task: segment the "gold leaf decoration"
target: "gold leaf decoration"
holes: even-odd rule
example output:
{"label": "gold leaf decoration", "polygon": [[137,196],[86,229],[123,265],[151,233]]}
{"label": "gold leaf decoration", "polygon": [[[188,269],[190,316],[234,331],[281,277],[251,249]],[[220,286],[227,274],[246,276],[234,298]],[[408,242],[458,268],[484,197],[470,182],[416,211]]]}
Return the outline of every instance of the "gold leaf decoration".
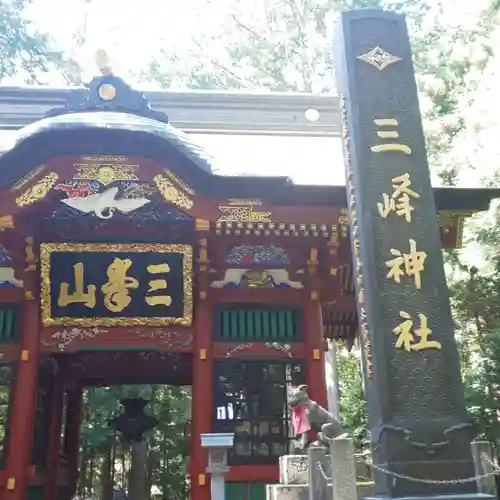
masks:
{"label": "gold leaf decoration", "polygon": [[194,196],[196,194],[195,193],[194,189],[185,182],[173,172],[165,167],[165,172],[167,176],[168,177],[173,181],[183,190],[187,193]]}
{"label": "gold leaf decoration", "polygon": [[168,179],[159,174],[154,177],[154,181],[159,191],[165,200],[173,204],[182,209],[188,210],[192,207],[194,203],[192,199],[179,189]]}
{"label": "gold leaf decoration", "polygon": [[22,206],[31,205],[36,203],[43,199],[47,195],[58,180],[59,176],[55,173],[50,173],[45,176],[38,182],[28,189],[21,195],[15,200],[15,201],[18,206]]}

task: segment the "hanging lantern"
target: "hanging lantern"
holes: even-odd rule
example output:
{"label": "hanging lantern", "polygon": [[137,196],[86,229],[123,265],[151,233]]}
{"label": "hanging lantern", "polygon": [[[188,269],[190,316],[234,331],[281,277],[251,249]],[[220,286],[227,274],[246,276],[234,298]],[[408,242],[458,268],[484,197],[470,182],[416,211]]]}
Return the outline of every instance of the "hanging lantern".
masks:
{"label": "hanging lantern", "polygon": [[133,442],[131,441],[139,442],[143,440],[143,433],[153,428],[158,424],[158,420],[144,412],[145,406],[150,402],[142,398],[126,398],[120,401],[123,407],[123,412],[119,415],[108,422],[110,426],[120,432],[126,441]]}

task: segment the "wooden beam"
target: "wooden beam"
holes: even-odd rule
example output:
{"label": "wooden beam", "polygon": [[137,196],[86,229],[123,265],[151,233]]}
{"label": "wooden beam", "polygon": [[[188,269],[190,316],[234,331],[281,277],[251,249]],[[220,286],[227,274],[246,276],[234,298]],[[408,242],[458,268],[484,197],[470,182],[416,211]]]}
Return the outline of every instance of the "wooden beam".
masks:
{"label": "wooden beam", "polygon": [[[157,91],[144,93],[153,109],[166,113],[170,118],[171,124],[189,133],[199,133],[271,135],[325,136],[340,137],[340,127],[339,100],[336,96],[323,94],[281,93],[247,93],[204,91]],[[62,107],[67,98],[78,88],[61,88],[34,86],[16,87],[0,86],[0,129],[9,130],[20,128],[43,118],[50,109]],[[316,109],[316,121],[309,121],[304,114],[308,109]]]}

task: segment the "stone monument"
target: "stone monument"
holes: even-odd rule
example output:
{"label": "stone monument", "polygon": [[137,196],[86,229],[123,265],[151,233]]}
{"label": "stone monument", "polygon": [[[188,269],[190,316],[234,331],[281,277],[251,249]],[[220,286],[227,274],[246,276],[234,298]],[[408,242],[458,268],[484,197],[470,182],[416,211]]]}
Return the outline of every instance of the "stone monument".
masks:
{"label": "stone monument", "polygon": [[471,427],[466,414],[458,354],[445,277],[434,193],[431,184],[409,40],[404,16],[389,12],[373,10],[342,12],[335,44],[335,68],[341,103],[342,128],[348,205],[365,384],[368,406],[376,497],[393,498],[407,497],[426,498],[444,495],[449,499],[475,498],[477,485],[472,481],[456,481],[475,477],[470,445]]}

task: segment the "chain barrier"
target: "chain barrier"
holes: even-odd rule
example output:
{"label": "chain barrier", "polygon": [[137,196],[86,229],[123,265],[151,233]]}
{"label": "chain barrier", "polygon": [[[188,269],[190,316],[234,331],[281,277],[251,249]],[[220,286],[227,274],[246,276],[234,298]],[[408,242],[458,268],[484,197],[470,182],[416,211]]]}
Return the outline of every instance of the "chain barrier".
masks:
{"label": "chain barrier", "polygon": [[[432,485],[455,485],[476,482],[500,474],[500,468],[489,458],[487,454],[482,454],[481,458],[487,461],[489,465],[493,468],[492,472],[487,473],[467,478],[463,478],[448,480],[435,480],[420,478],[416,478],[406,475],[397,473],[380,467],[374,464],[370,464],[372,468],[380,472],[395,478],[408,481]],[[318,461],[316,467],[320,472],[325,481],[331,481],[334,476],[328,477],[323,468],[323,464]]]}
{"label": "chain barrier", "polygon": [[333,479],[333,475],[330,477],[327,476],[323,468],[323,465],[319,460],[316,465],[316,467],[320,472],[324,480],[328,482],[332,480]]}

